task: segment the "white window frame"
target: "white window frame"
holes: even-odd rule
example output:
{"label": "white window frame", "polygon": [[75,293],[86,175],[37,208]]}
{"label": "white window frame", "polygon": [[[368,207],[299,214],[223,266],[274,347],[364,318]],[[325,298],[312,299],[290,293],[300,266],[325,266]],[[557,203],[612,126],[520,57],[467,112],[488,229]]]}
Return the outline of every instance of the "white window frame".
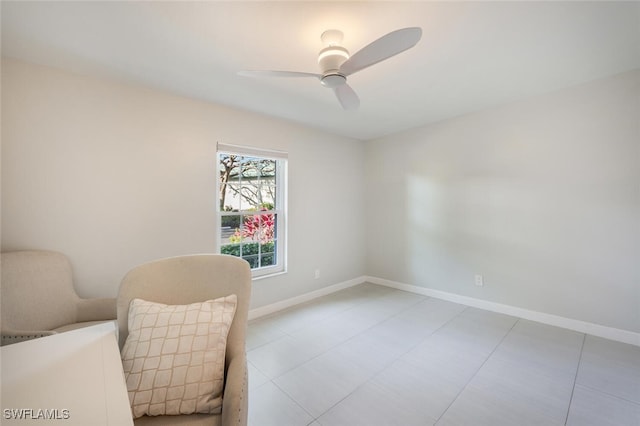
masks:
{"label": "white window frame", "polygon": [[223,154],[263,158],[276,161],[276,196],[274,209],[270,211],[276,215],[276,264],[269,266],[250,269],[254,279],[263,278],[287,272],[287,168],[288,156],[286,152],[243,146],[218,143],[216,154],[216,219],[217,231],[216,252],[221,254],[222,244],[221,226],[223,215],[251,215],[251,211],[241,211],[231,214],[221,211],[220,203],[217,198],[220,193],[221,186],[220,177],[221,170],[220,163],[220,155]]}

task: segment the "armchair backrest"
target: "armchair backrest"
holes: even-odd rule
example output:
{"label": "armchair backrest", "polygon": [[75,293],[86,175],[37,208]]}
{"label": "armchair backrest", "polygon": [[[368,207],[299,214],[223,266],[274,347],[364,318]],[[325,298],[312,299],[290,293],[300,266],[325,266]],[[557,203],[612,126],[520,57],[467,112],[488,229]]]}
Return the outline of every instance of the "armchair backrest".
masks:
{"label": "armchair backrest", "polygon": [[32,250],[24,251],[2,252],[1,257],[1,316],[3,329],[26,330],[50,330],[76,321],[77,313],[77,304],[80,298],[76,293],[73,284],[72,268],[68,259],[64,254],[51,251]]}
{"label": "armchair backrest", "polygon": [[235,294],[238,301],[235,315],[227,339],[227,359],[244,350],[251,288],[251,274],[249,264],[243,259],[229,255],[201,254],[162,259],[141,265],[128,272],[122,280],[117,300],[117,319],[119,327],[119,342],[121,350],[128,335],[128,316],[130,301],[135,298],[171,305],[188,304]]}

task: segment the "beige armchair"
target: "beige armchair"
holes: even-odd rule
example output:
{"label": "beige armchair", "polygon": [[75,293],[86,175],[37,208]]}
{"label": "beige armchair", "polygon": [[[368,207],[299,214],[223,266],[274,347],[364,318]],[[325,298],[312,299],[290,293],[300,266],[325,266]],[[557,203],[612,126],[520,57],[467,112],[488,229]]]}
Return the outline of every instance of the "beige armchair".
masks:
{"label": "beige armchair", "polygon": [[248,401],[247,388],[246,333],[251,287],[251,273],[248,263],[240,258],[226,255],[202,254],[162,259],[139,266],[130,271],[123,279],[117,299],[117,313],[119,329],[120,348],[122,349],[128,335],[128,313],[131,300],[135,298],[170,305],[184,305],[214,299],[233,294],[237,295],[237,307],[227,338],[224,383],[221,414],[199,414],[172,416],[143,416],[135,420],[135,425],[198,425],[217,426],[246,425]]}
{"label": "beige armchair", "polygon": [[2,345],[9,344],[57,333],[116,319],[116,303],[115,298],[82,299],[75,293],[70,262],[65,255],[57,252],[35,250],[7,252],[1,253],[1,323]]}

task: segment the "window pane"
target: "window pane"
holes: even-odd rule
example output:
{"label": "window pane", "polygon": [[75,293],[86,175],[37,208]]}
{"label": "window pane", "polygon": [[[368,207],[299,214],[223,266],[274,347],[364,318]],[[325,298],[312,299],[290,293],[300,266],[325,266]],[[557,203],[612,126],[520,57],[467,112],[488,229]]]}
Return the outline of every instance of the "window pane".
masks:
{"label": "window pane", "polygon": [[241,253],[241,245],[239,244],[223,244],[221,247],[221,254],[226,254],[234,256],[240,257]]}
{"label": "window pane", "polygon": [[273,243],[275,236],[277,215],[272,213],[266,213],[260,215],[260,222],[261,230],[260,241],[263,243]]}
{"label": "window pane", "polygon": [[238,184],[232,183],[228,183],[221,186],[220,204],[222,211],[238,211],[241,207],[241,186]]}
{"label": "window pane", "polygon": [[247,244],[242,244],[242,252],[243,256],[255,255],[259,254],[259,244],[257,243],[245,243]]}
{"label": "window pane", "polygon": [[276,203],[276,186],[272,182],[266,181],[268,182],[263,182],[261,189],[261,207],[264,209],[271,210],[275,209]]}
{"label": "window pane", "polygon": [[242,180],[251,180],[260,177],[260,164],[261,160],[259,158],[247,157],[242,157],[241,174]]}
{"label": "window pane", "polygon": [[[241,218],[239,215],[231,215],[229,216],[221,216],[220,234],[221,240],[221,244],[224,248],[227,245],[238,245],[237,249],[228,248],[225,250],[234,250],[238,253],[233,255],[240,256],[239,245],[242,241]],[[224,253],[228,255],[233,253]]]}
{"label": "window pane", "polygon": [[240,209],[244,211],[249,210],[260,210],[262,205],[261,198],[261,192],[260,188],[259,183],[255,182],[247,182],[245,181],[241,187],[239,196],[240,198]]}
{"label": "window pane", "polygon": [[239,169],[242,158],[236,155],[220,154],[219,160],[220,164],[221,174],[224,173],[238,176],[240,169]]}
{"label": "window pane", "polygon": [[275,251],[275,241],[271,241],[260,245],[260,250],[262,254],[270,253],[274,253]]}
{"label": "window pane", "polygon": [[250,268],[253,269],[258,268],[259,266],[259,261],[258,256],[243,256],[243,260],[244,259],[250,264]]}
{"label": "window pane", "polygon": [[229,216],[225,215],[221,217],[221,226],[222,236],[226,231],[227,233],[229,228],[232,232],[240,228],[241,223],[241,219],[239,215],[235,215]]}
{"label": "window pane", "polygon": [[276,258],[274,253],[270,254],[264,255],[261,256],[261,267],[270,266],[275,265],[276,264],[275,260]]}
{"label": "window pane", "polygon": [[222,211],[243,211],[252,210],[256,211],[263,210],[272,210],[275,205],[275,188],[267,187],[259,187],[252,184],[246,185],[227,184],[222,188],[224,192],[221,198],[221,203]]}
{"label": "window pane", "polygon": [[260,176],[263,177],[275,179],[276,173],[276,164],[277,164],[275,160],[269,160],[263,159],[260,164]]}
{"label": "window pane", "polygon": [[234,201],[232,200],[233,192],[228,186],[229,183],[238,182],[240,170],[240,160],[238,156],[233,155],[221,154],[219,161],[220,174],[219,177],[220,186],[219,201],[221,210],[224,211],[227,206],[232,206],[228,208],[232,210]]}
{"label": "window pane", "polygon": [[275,206],[276,200],[275,196],[276,192],[276,187],[272,178],[260,178],[263,180],[243,180],[240,185],[234,184],[226,184],[227,192],[226,199],[232,200],[225,202],[225,206],[229,205],[233,208],[239,210],[261,210],[265,209],[272,210]]}
{"label": "window pane", "polygon": [[221,245],[221,253],[239,257],[241,257],[250,263],[252,268],[271,266],[276,264],[275,242],[265,244],[253,243],[227,244]]}

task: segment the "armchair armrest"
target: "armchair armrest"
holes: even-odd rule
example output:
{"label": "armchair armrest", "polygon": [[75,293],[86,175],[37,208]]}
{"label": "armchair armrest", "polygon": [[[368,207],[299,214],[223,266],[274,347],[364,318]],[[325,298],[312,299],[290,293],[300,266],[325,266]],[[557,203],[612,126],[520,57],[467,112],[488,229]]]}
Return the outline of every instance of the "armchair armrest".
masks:
{"label": "armchair armrest", "polygon": [[223,395],[222,422],[222,426],[246,425],[248,414],[248,383],[246,353],[235,354],[229,365],[226,375],[226,383]]}
{"label": "armchair armrest", "polygon": [[57,333],[49,330],[5,330],[7,329],[1,331],[1,346],[3,346],[11,344],[29,340],[41,337],[49,336]]}
{"label": "armchair armrest", "polygon": [[93,298],[91,299],[81,299],[77,305],[77,322],[108,320],[116,320],[116,298]]}

